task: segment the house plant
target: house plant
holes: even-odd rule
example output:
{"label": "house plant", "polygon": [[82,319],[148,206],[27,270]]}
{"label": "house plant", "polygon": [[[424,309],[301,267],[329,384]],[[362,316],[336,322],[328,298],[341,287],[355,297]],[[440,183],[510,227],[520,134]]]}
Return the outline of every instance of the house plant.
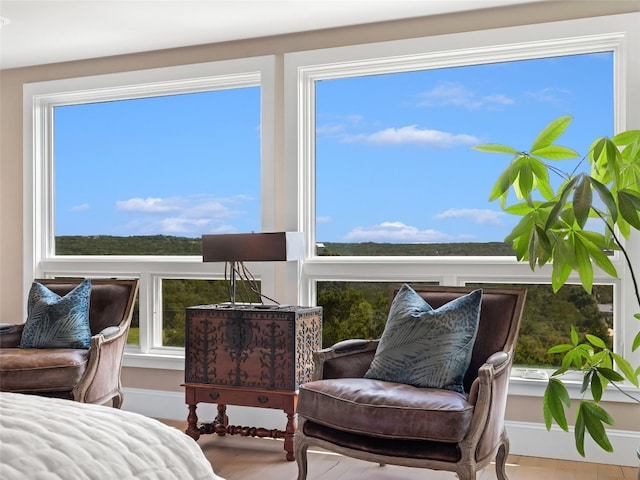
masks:
{"label": "house plant", "polygon": [[[473,147],[482,152],[512,155],[513,159],[499,177],[490,194],[490,201],[499,200],[503,211],[523,217],[507,237],[519,260],[528,261],[532,270],[548,263],[552,265],[551,279],[553,291],[557,292],[567,281],[572,272],[576,272],[584,289],[591,293],[595,265],[610,276],[617,277],[617,271],[610,259],[610,252],[618,250],[627,265],[640,312],[640,292],[630,256],[623,243],[634,229],[640,231],[640,130],[625,131],[611,138],[597,138],[579,163],[588,162],[590,173],[561,171],[556,161],[581,157],[576,151],[555,143],[572,121],[572,117],[564,116],[554,120],[540,132],[528,151],[497,144],[485,144]],[[568,372],[578,372],[582,379],[581,398],[577,407],[574,432],[576,449],[584,457],[584,442],[586,433],[605,451],[613,451],[606,432],[606,425],[613,425],[614,420],[601,403],[603,392],[608,387],[616,388],[640,404],[640,396],[631,395],[619,387],[625,381],[639,388],[640,365],[635,367],[625,358],[609,349],[602,338],[587,333],[582,339],[573,327],[570,333],[571,343],[553,346],[548,352],[562,354],[561,366],[550,376],[543,398],[543,410],[546,427],[550,429],[553,422],[568,432],[565,409],[571,407],[565,377]],[[556,192],[550,181],[551,175],[559,175],[562,181]],[[633,352],[640,347],[640,327],[632,343]],[[604,227],[599,231],[593,227],[595,222]],[[513,197],[515,193],[515,204],[507,204]],[[633,316],[640,321],[640,313]]]}

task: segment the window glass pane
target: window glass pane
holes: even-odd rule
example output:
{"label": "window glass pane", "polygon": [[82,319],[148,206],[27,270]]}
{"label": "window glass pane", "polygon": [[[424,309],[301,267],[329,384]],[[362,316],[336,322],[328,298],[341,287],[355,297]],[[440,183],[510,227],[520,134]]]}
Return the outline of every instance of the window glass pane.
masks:
{"label": "window glass pane", "polygon": [[586,332],[601,337],[607,344],[609,349],[613,349],[613,285],[594,285],[592,293],[587,293],[581,285],[565,285],[554,294],[551,285],[520,284],[504,285],[470,283],[466,285],[479,287],[516,286],[527,288],[527,295],[513,365],[532,367],[556,367],[560,365],[561,356],[547,353],[549,348],[558,344],[571,344],[570,336],[571,326],[575,327],[582,341]]}
{"label": "window glass pane", "polygon": [[[550,285],[524,284],[490,284],[468,283],[474,287],[503,287],[514,286],[527,288],[527,297],[514,359],[514,365],[539,368],[559,366],[560,356],[546,353],[551,346],[562,343],[570,343],[570,327],[574,326],[583,340],[585,333],[597,335],[604,339],[612,349],[613,339],[613,287],[609,285],[595,285],[592,294],[587,293],[580,285],[566,285],[554,294]],[[356,338],[374,339],[381,337],[387,318],[393,288],[397,288],[398,283],[360,282],[318,282],[318,305],[323,306],[323,347],[327,347],[345,339]],[[429,285],[425,283],[410,282],[412,286]]]}
{"label": "window glass pane", "polygon": [[229,301],[228,283],[223,280],[172,279],[162,279],[162,320],[163,346],[184,347],[185,333],[185,308],[192,306],[220,303]]}
{"label": "window glass pane", "polygon": [[[376,282],[318,282],[317,283],[317,304],[323,308],[323,349],[340,341],[353,338],[370,339],[380,338],[384,329],[386,322],[393,289],[398,287],[398,283]],[[412,285],[427,285],[431,283],[412,283]]]}
{"label": "window glass pane", "polygon": [[63,106],[54,108],[54,186],[56,255],[200,255],[200,236],[204,233],[260,231],[260,87],[246,87],[196,93]]}
{"label": "window glass pane", "polygon": [[139,299],[140,297],[138,293],[135,298],[134,309],[130,327],[127,338],[127,345],[140,346],[140,338],[139,305]]}
{"label": "window glass pane", "polygon": [[[613,133],[613,53],[608,52],[497,63],[316,81],[316,240],[323,255],[513,255],[511,248],[502,242],[519,219],[501,212],[498,202],[488,202],[491,188],[510,160],[507,155],[490,155],[473,150],[472,146],[482,143],[502,143],[518,148],[529,148],[540,130],[552,120],[563,115],[573,115],[574,121],[559,142],[585,155],[593,138]],[[557,167],[570,172],[579,161],[562,161]]]}

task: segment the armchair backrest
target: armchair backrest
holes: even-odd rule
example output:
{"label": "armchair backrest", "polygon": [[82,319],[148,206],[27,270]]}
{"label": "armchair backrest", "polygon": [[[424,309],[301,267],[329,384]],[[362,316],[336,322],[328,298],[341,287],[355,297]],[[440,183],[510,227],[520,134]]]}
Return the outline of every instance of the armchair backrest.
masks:
{"label": "armchair backrest", "polygon": [[[469,392],[472,382],[477,378],[478,370],[491,354],[500,351],[508,352],[512,361],[526,294],[526,288],[493,288],[466,286],[462,287],[440,286],[412,286],[413,289],[435,309],[478,288],[482,288],[483,292],[479,325],[470,364],[464,379],[465,390]],[[392,287],[392,299],[400,287]]]}
{"label": "armchair backrest", "polygon": [[[138,287],[138,279],[95,279],[91,278],[91,287],[89,320],[92,336],[98,333],[107,327],[114,326],[127,327],[130,321],[133,311],[133,307]],[[44,285],[58,295],[63,296],[77,286],[83,279],[36,279],[35,281]]]}

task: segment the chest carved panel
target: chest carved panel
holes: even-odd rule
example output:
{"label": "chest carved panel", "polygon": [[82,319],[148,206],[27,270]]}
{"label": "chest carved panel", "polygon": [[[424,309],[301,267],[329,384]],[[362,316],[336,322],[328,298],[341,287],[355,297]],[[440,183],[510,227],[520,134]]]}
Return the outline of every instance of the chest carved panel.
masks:
{"label": "chest carved panel", "polygon": [[297,390],[299,384],[309,381],[313,372],[312,352],[321,348],[322,334],[322,311],[320,307],[252,308],[231,308],[226,305],[205,305],[186,308],[186,348],[185,381],[191,383],[258,388],[277,390]]}

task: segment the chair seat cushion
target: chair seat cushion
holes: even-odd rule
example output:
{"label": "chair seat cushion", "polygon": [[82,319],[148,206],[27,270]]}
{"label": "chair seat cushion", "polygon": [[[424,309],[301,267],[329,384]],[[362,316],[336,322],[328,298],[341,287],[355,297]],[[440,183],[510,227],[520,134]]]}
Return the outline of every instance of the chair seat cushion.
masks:
{"label": "chair seat cushion", "polygon": [[86,369],[88,358],[88,349],[43,349],[1,348],[0,353],[0,390],[16,392],[61,391],[70,391],[78,384]]}
{"label": "chair seat cushion", "polygon": [[474,407],[468,402],[466,394],[447,390],[416,387],[409,385],[365,378],[344,378],[313,381],[300,386],[297,411],[299,415],[316,423],[347,432],[385,438],[423,440],[454,443],[462,440],[468,431]]}

